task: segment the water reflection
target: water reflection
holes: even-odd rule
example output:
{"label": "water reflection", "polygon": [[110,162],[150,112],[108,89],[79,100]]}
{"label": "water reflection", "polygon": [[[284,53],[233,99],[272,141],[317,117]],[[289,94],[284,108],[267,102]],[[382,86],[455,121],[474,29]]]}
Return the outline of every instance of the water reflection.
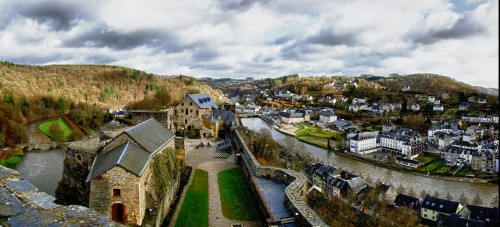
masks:
{"label": "water reflection", "polygon": [[[385,168],[372,165],[367,163],[326,151],[326,150],[303,143],[306,147],[307,152],[315,158],[342,168],[365,177],[369,174],[374,181],[378,179],[388,184],[391,184],[396,187],[400,184],[408,191],[412,189],[418,194],[423,190],[431,194],[435,191],[438,191],[440,195],[446,195],[448,191],[453,199],[457,200],[463,192],[470,202],[477,192],[478,192],[482,199],[484,205],[490,205],[498,190],[498,185],[489,183],[483,184],[464,182],[460,182],[421,176],[403,172],[396,171]],[[272,137],[279,141],[283,139],[285,135],[271,128],[260,118],[244,118],[241,119],[244,126],[257,131],[263,128],[271,130]]]}
{"label": "water reflection", "polygon": [[16,170],[21,173],[21,178],[22,178],[30,182],[38,188],[40,192],[45,192],[50,195],[55,196],[55,190],[59,181],[62,179],[63,165],[63,155],[61,149],[55,149],[45,152],[26,152],[21,162],[16,166]]}

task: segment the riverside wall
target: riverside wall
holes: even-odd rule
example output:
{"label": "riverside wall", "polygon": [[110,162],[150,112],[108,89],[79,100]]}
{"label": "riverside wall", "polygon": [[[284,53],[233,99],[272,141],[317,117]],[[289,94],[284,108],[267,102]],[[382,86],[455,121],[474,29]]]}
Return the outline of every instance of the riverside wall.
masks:
{"label": "riverside wall", "polygon": [[287,184],[285,191],[285,202],[288,208],[294,213],[298,213],[299,225],[304,226],[329,226],[305,203],[305,194],[307,190],[307,179],[304,174],[291,170],[281,168],[265,166],[261,165],[250,151],[240,133],[234,129],[233,133],[235,140],[240,148],[240,151],[249,159],[249,163],[254,171],[256,176],[275,180]]}

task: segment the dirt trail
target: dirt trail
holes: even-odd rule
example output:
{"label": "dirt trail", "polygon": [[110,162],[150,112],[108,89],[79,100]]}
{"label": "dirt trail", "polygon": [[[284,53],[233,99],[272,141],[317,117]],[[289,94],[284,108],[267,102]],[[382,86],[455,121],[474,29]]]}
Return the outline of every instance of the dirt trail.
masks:
{"label": "dirt trail", "polygon": [[25,127],[27,129],[28,133],[28,143],[31,144],[37,144],[48,143],[52,142],[52,140],[40,131],[38,127],[40,124],[48,120],[50,120],[52,119],[47,119],[47,120],[43,120],[31,122],[26,124]]}

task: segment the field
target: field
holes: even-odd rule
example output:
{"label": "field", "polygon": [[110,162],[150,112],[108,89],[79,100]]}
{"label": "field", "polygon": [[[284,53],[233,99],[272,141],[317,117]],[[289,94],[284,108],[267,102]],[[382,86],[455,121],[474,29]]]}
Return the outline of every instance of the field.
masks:
{"label": "field", "polygon": [[[318,128],[315,126],[309,123],[299,123],[298,125],[299,129],[295,131],[296,137],[301,140],[321,146],[326,147],[327,147],[328,139],[329,138],[333,137],[338,138],[338,133],[329,130],[325,130]],[[333,145],[333,139],[332,142],[332,147]]]}
{"label": "field", "polygon": [[194,175],[192,182],[186,193],[181,209],[176,221],[175,226],[183,226],[187,227],[196,226],[208,226],[208,172],[202,170],[196,169]]}
{"label": "field", "polygon": [[438,169],[433,170],[433,172],[438,173],[447,173],[455,167],[453,166],[444,165],[442,166]]}
{"label": "field", "polygon": [[421,162],[428,163],[432,162],[435,158],[435,157],[426,156],[422,155],[419,155],[417,158],[417,160]]}
{"label": "field", "polygon": [[263,218],[258,205],[257,200],[251,191],[242,168],[234,168],[223,171],[218,174],[218,180],[220,192],[222,209],[223,215],[227,218],[233,220],[262,220]]}
{"label": "field", "polygon": [[461,170],[456,173],[459,175],[465,175],[467,174],[472,170],[471,167],[467,166],[464,166]]}
{"label": "field", "polygon": [[442,159],[437,159],[435,160],[431,163],[421,169],[423,171],[431,171],[436,170],[442,166],[444,165],[444,160]]}
{"label": "field", "polygon": [[46,135],[51,138],[53,138],[53,136],[49,131],[50,126],[53,124],[59,124],[59,125],[62,130],[64,134],[64,141],[67,141],[68,137],[71,135],[72,131],[72,129],[66,121],[62,118],[57,118],[56,120],[52,121],[48,121],[43,123],[39,125],[39,129]]}

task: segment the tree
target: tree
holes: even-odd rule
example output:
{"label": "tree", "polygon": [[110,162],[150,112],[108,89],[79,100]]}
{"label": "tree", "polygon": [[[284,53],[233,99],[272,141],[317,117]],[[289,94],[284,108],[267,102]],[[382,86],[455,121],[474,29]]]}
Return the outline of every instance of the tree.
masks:
{"label": "tree", "polygon": [[329,152],[331,149],[330,138],[328,138],[327,149]]}
{"label": "tree", "polygon": [[416,196],[416,192],[412,189],[414,188],[410,188],[410,192],[409,190],[408,195],[415,197]]}
{"label": "tree", "polygon": [[403,123],[403,127],[409,128],[415,131],[420,132],[425,132],[428,128],[428,126],[425,122],[425,118],[421,115],[419,115],[411,114],[404,118]]}
{"label": "tree", "polygon": [[449,191],[447,191],[446,198],[448,200],[452,200],[452,196],[450,195]]}
{"label": "tree", "polygon": [[479,193],[476,192],[475,196],[472,201],[472,204],[475,205],[481,205],[482,203],[482,199],[480,197]]}
{"label": "tree", "polygon": [[421,193],[419,195],[420,198],[423,199],[426,197],[427,193],[425,190],[426,189],[422,189]]}
{"label": "tree", "polygon": [[405,189],[400,183],[398,187],[396,190],[399,194],[404,193],[405,193],[406,190]]}
{"label": "tree", "polygon": [[462,205],[466,205],[468,204],[468,200],[465,196],[463,192],[462,192],[458,200]]}
{"label": "tree", "polygon": [[496,196],[492,199],[494,200],[491,200],[490,206],[493,207],[498,207],[499,198],[498,195],[494,195]]}
{"label": "tree", "polygon": [[68,139],[70,141],[74,141],[81,140],[83,137],[83,133],[81,131],[77,130],[73,130],[69,136]]}
{"label": "tree", "polygon": [[171,192],[172,186],[174,179],[178,179],[179,169],[179,162],[176,161],[175,157],[175,153],[172,149],[168,149],[164,151],[159,153],[153,158],[152,169],[153,182],[154,194],[150,194],[150,198],[153,200],[156,205],[156,226],[160,226],[161,222],[162,214],[164,213],[163,209],[165,206],[167,195]]}
{"label": "tree", "polygon": [[60,97],[57,101],[57,103],[56,103],[59,114],[64,114],[66,110],[66,100],[65,102],[64,98]]}
{"label": "tree", "polygon": [[436,189],[434,193],[433,192],[433,197],[440,197],[440,194]]}
{"label": "tree", "polygon": [[50,127],[49,128],[49,134],[54,141],[56,141],[63,142],[64,140],[64,131],[63,131],[58,123],[52,123]]}

